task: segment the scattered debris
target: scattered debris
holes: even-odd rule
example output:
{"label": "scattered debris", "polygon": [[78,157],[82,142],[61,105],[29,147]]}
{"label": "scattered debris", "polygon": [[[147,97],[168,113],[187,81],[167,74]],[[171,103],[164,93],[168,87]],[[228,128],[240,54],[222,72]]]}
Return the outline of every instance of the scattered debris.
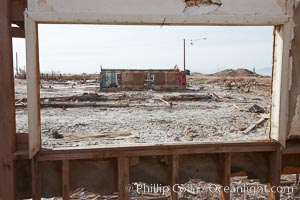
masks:
{"label": "scattered debris", "polygon": [[211,74],[212,76],[227,77],[262,77],[262,76],[254,72],[247,69],[227,69],[225,70]]}
{"label": "scattered debris", "polygon": [[170,103],[166,101],[161,98],[154,98],[154,100],[158,100],[161,101],[171,108],[172,108],[173,104],[171,101]]}
{"label": "scattered debris", "polygon": [[[78,82],[86,77],[73,81],[55,82],[41,81],[44,87],[41,91],[41,114],[42,118],[41,125],[43,130],[56,130],[65,137],[59,140],[55,139],[49,131],[42,133],[43,148],[78,147],[111,144],[116,145],[122,143],[134,144],[141,143],[155,143],[181,141],[205,142],[210,141],[215,142],[260,140],[268,139],[268,126],[257,126],[247,134],[242,134],[253,122],[257,121],[256,117],[261,111],[248,112],[250,107],[256,104],[265,109],[265,113],[269,113],[271,94],[270,90],[265,90],[265,85],[270,83],[271,79],[266,77],[232,78],[233,89],[229,91],[224,90],[223,83],[230,78],[211,76],[193,72],[188,79],[190,87],[183,91],[156,91],[152,90],[138,91],[119,90],[115,91],[107,91],[100,89],[99,84],[96,80],[96,76],[91,79],[87,77],[84,85]],[[21,109],[16,109],[17,122],[17,132],[28,132],[28,116],[25,81],[16,80],[16,107]],[[258,83],[251,89],[251,93],[240,93],[236,88],[240,85]],[[121,130],[128,131],[130,135],[119,135],[114,133]],[[47,89],[49,84],[54,85],[55,89]],[[198,90],[201,85],[206,90]]]}
{"label": "scattered debris", "polygon": [[64,135],[59,133],[57,132],[59,131],[52,131],[52,137],[55,139],[60,139],[64,138]]}
{"label": "scattered debris", "polygon": [[249,112],[254,113],[266,113],[266,110],[262,107],[256,104],[253,105],[248,108],[248,110]]}
{"label": "scattered debris", "polygon": [[93,141],[93,140],[101,138],[102,139],[107,138],[105,139],[112,138],[116,138],[118,139],[127,138],[133,135],[131,133],[127,131],[112,131],[110,132],[92,133],[77,134],[71,133],[66,133],[62,136],[69,142],[79,142],[83,140],[88,141]]}
{"label": "scattered debris", "polygon": [[[109,195],[101,196],[100,194],[89,192],[84,188],[79,188],[71,192],[70,198],[73,200],[117,200],[118,198],[118,194],[117,192],[112,194],[113,195]],[[62,200],[62,198],[58,198],[54,200]]]}
{"label": "scattered debris", "polygon": [[215,94],[216,93],[210,92],[209,95],[212,96],[213,99],[217,100],[221,100],[222,98]]}
{"label": "scattered debris", "polygon": [[258,126],[260,125],[268,119],[271,117],[268,115],[260,115],[262,116],[260,120],[257,121],[246,129],[246,130],[243,131],[243,134],[247,134]]}
{"label": "scattered debris", "polygon": [[200,101],[202,100],[206,101],[212,99],[211,95],[207,94],[181,94],[179,95],[167,95],[163,96],[163,99],[167,101]]}
{"label": "scattered debris", "polygon": [[241,109],[236,105],[235,104],[231,106],[233,106],[233,107],[240,111],[242,111],[242,109]]}
{"label": "scattered debris", "polygon": [[185,0],[187,8],[188,7],[190,7],[204,5],[222,5],[222,4],[220,0]]}

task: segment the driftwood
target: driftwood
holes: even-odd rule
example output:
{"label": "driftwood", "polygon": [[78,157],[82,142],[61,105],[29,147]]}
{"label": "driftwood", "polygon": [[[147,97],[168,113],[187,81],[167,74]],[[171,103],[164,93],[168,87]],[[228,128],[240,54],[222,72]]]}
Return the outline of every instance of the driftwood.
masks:
{"label": "driftwood", "polygon": [[205,94],[206,95],[192,94],[181,94],[183,95],[169,96],[165,96],[161,99],[168,101],[197,101],[204,100],[206,101],[211,99],[213,98],[209,95]]}
{"label": "driftwood", "polygon": [[[128,107],[129,107],[129,105],[128,103],[114,104],[107,104],[92,102],[86,102],[70,103],[66,102],[68,103],[46,102],[41,102],[41,108],[71,108],[88,107],[98,107],[111,108]],[[28,106],[25,104],[16,104],[15,107],[18,108],[25,108]]]}
{"label": "driftwood", "polygon": [[233,107],[240,111],[241,111],[240,107],[238,107],[238,106],[234,104]]}
{"label": "driftwood", "polygon": [[22,98],[18,100],[17,99],[16,104],[23,104],[24,98]]}
{"label": "driftwood", "polygon": [[41,107],[45,107],[60,108],[69,108],[86,107],[107,107],[111,108],[124,107],[129,107],[129,104],[125,103],[127,104],[104,104],[96,103],[84,102],[80,102],[78,103],[41,103]]}
{"label": "driftwood", "polygon": [[262,116],[261,119],[260,119],[253,124],[248,127],[248,128],[241,133],[246,134],[247,134],[254,129],[259,125],[266,121],[266,120],[270,118],[269,115],[260,115]]}
{"label": "driftwood", "polygon": [[111,132],[104,132],[96,134],[94,133],[86,133],[82,134],[74,133],[66,133],[62,134],[63,136],[63,140],[65,140],[69,142],[76,142],[89,141],[93,141],[97,139],[102,139],[117,138],[119,139],[133,137],[132,133],[131,133],[127,131],[115,131]]}
{"label": "driftwood", "polygon": [[171,108],[172,108],[173,104],[171,101],[170,103],[161,98],[154,98],[154,100],[158,100],[161,101]]}
{"label": "driftwood", "polygon": [[[70,197],[71,199],[75,200],[79,199],[78,200],[111,200],[115,199],[116,200],[118,199],[118,194],[114,194],[110,195],[102,196],[99,194],[86,191],[84,188],[80,188],[71,192]],[[62,200],[62,198],[55,198],[55,200]]]}
{"label": "driftwood", "polygon": [[[150,97],[132,97],[125,95],[110,96],[98,95],[96,92],[91,94],[86,94],[79,96],[73,95],[75,96],[61,97],[53,97],[41,98],[41,108],[67,108],[90,107],[109,107],[113,108],[124,107],[129,107],[129,103],[123,103],[117,102],[122,100],[137,101],[145,101],[152,98]],[[161,98],[154,98],[154,100],[158,100],[164,102],[167,106],[171,107],[176,104],[168,101],[201,101],[201,100],[205,101],[209,100],[213,98],[216,99],[221,98],[216,95],[202,94],[180,94],[182,95],[168,96],[164,96]],[[27,99],[23,98],[16,101],[15,108],[27,108],[27,103],[26,105]],[[105,101],[115,101],[115,103],[103,104],[105,103],[98,103]]]}
{"label": "driftwood", "polygon": [[[73,101],[71,102],[80,101],[113,101],[124,100],[129,99],[133,101],[134,100],[146,100],[149,98],[143,97],[136,97],[132,98],[126,95],[111,96],[99,95],[96,93],[91,93],[93,94],[75,95],[71,96],[53,97],[44,97],[39,99],[43,102],[43,101],[54,102],[52,101],[59,102],[68,102]],[[27,102],[27,98],[23,98],[15,101],[18,103],[18,104],[22,102],[24,103]]]}
{"label": "driftwood", "polygon": [[222,98],[215,94],[216,93],[210,92],[209,94],[215,99],[219,100],[222,99]]}

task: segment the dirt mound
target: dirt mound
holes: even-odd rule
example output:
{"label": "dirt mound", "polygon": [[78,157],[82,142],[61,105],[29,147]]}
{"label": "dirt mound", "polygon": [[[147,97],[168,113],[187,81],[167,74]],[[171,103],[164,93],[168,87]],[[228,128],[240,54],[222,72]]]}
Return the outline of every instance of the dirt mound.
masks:
{"label": "dirt mound", "polygon": [[247,69],[228,69],[226,70],[225,70],[211,74],[212,76],[229,77],[260,77],[262,76],[258,74]]}

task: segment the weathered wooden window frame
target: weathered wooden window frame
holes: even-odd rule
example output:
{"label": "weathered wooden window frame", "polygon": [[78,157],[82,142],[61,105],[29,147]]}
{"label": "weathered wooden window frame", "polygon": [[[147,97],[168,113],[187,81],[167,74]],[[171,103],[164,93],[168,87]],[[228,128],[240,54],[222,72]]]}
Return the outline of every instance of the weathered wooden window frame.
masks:
{"label": "weathered wooden window frame", "polygon": [[[285,15],[275,16],[260,16],[253,15],[243,16],[231,15],[233,16],[201,15],[190,18],[188,22],[181,18],[172,17],[165,25],[194,25],[198,26],[205,25],[220,25],[218,26],[233,25],[262,26],[274,26],[273,71],[272,96],[271,125],[270,138],[279,141],[284,147],[286,139],[287,125],[288,103],[289,63],[290,63],[289,54],[292,24],[289,17],[290,12]],[[69,24],[102,24],[135,25],[163,25],[159,22],[164,21],[163,16],[145,16],[138,19],[129,15],[125,17],[115,16],[105,16],[95,13],[60,13],[57,15],[54,13],[42,13],[25,11],[26,44],[27,74],[28,96],[29,134],[29,157],[32,158],[42,148],[41,143],[41,129],[40,106],[40,86],[38,31],[38,23],[56,24],[60,23]],[[111,18],[115,19],[113,22]]]}

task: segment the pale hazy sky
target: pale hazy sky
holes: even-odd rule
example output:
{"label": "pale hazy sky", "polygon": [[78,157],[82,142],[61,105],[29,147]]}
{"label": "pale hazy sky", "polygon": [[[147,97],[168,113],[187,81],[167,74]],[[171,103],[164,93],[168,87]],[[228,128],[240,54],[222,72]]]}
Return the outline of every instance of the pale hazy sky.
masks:
{"label": "pale hazy sky", "polygon": [[[52,70],[63,73],[94,73],[100,71],[100,64],[105,68],[140,68],[144,69],[153,68],[172,68],[176,63],[182,70],[183,66],[183,38],[186,38],[187,43],[186,48],[186,63],[188,69],[195,72],[210,73],[224,69],[235,68],[247,68],[252,70],[254,66],[257,72],[264,73],[271,72],[273,39],[272,35],[273,27],[237,27],[193,26],[119,26],[97,25],[39,25],[40,64],[41,68],[41,72],[51,72]],[[18,52],[19,66],[25,66],[25,39],[13,39],[14,52]],[[207,40],[199,40],[190,45],[189,42],[191,39],[196,40],[201,38],[207,38]]]}

